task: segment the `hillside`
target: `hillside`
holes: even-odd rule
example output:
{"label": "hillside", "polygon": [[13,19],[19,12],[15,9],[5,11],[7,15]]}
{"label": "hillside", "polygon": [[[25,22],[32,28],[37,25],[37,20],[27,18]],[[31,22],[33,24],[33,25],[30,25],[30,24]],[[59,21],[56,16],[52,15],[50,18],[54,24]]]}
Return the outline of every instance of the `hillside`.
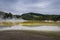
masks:
{"label": "hillside", "polygon": [[38,21],[47,20],[51,20],[56,21],[60,21],[60,15],[47,15],[35,13],[24,13],[26,14],[22,14],[21,17],[25,20],[40,20]]}
{"label": "hillside", "polygon": [[5,12],[0,11],[0,18],[2,18],[4,16]]}
{"label": "hillside", "polygon": [[56,21],[60,21],[60,15],[46,15],[38,13],[28,12],[30,13],[25,13],[21,15],[13,15],[13,13],[9,13],[3,12],[0,11],[0,18],[5,19],[14,19],[12,18],[17,19],[21,19],[21,18],[25,20],[37,20],[41,21],[48,20]]}
{"label": "hillside", "polygon": [[22,16],[19,15],[13,15],[12,13],[8,13],[0,11],[0,19],[13,19],[13,18],[18,19]]}

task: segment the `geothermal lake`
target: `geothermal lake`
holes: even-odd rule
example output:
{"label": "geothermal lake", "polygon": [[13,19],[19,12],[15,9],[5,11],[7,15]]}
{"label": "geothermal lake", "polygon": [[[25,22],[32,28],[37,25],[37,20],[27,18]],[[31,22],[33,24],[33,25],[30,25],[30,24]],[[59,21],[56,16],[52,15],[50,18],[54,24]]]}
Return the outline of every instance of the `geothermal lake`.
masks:
{"label": "geothermal lake", "polygon": [[[60,26],[31,26],[33,27],[29,26],[25,26],[19,25],[14,25],[16,26],[6,27],[1,27],[0,25],[0,31],[3,30],[29,30],[42,31],[60,31]],[[17,21],[18,23],[18,21],[22,22],[26,20],[17,20],[11,19],[13,20],[2,20],[6,22],[7,21],[11,21],[13,22]]]}
{"label": "geothermal lake", "polygon": [[17,26],[7,27],[1,27],[0,30],[30,30],[41,31],[60,31],[60,27],[58,26],[38,26],[32,27],[28,26],[30,27],[26,26],[28,27],[24,26],[16,25]]}

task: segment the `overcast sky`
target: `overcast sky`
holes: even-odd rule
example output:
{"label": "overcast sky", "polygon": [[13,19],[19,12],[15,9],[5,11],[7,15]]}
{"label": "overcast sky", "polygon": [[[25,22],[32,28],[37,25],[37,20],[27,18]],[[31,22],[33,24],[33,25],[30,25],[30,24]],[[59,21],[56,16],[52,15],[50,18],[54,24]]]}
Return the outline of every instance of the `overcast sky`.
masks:
{"label": "overcast sky", "polygon": [[60,14],[60,0],[0,0],[0,11],[11,12],[14,14],[20,14],[28,12],[34,12],[44,14]]}

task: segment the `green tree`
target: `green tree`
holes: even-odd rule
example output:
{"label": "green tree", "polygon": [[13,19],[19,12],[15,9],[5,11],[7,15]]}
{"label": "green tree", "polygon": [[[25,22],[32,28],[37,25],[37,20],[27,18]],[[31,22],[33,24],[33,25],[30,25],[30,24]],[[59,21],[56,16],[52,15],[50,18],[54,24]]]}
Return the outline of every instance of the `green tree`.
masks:
{"label": "green tree", "polygon": [[13,16],[12,13],[9,13],[9,17],[11,20]]}
{"label": "green tree", "polygon": [[9,14],[7,13],[5,13],[3,17],[3,19],[5,19],[9,17]]}

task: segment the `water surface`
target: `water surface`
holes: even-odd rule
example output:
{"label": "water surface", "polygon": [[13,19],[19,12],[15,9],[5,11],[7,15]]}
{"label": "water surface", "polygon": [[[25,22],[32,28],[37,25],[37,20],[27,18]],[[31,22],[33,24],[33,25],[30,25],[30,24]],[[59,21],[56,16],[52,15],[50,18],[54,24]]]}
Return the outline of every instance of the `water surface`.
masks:
{"label": "water surface", "polygon": [[1,27],[0,30],[30,30],[41,31],[60,31],[60,26],[34,26],[36,27],[25,26],[15,25],[17,26],[7,27]]}

